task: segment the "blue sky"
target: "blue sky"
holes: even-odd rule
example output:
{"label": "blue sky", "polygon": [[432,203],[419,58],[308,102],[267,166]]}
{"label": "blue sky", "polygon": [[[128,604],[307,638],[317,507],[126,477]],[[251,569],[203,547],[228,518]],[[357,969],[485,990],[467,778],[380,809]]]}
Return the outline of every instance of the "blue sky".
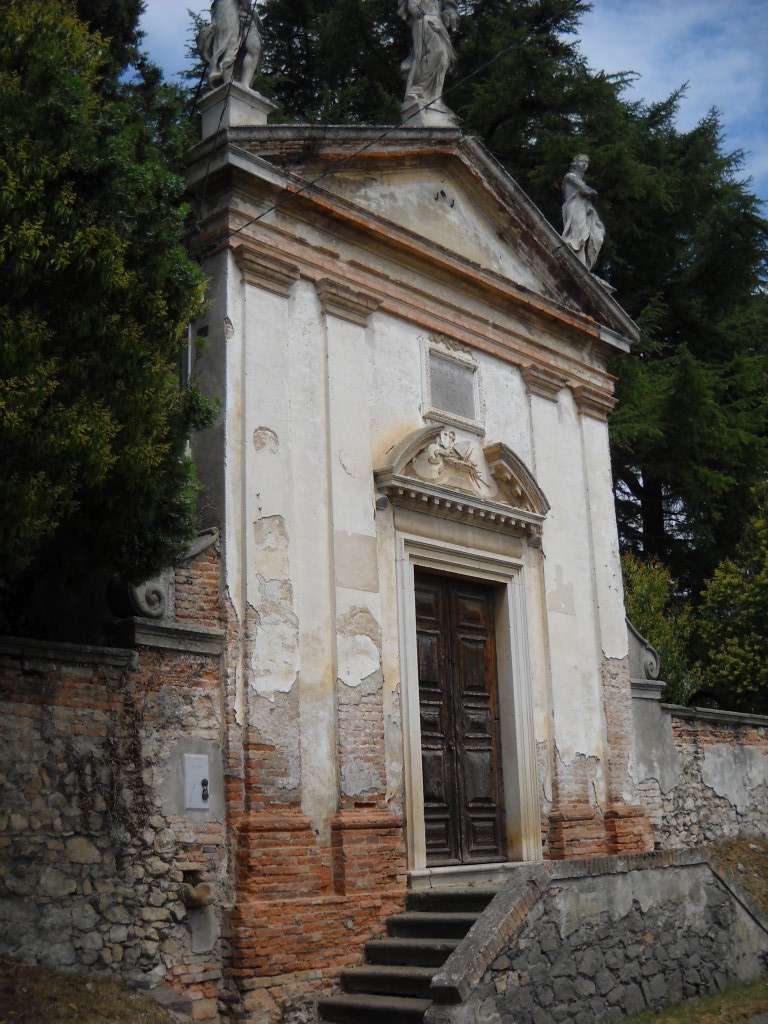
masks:
{"label": "blue sky", "polygon": [[[745,150],[744,174],[753,177],[753,191],[768,201],[768,2],[764,0],[593,0],[593,10],[581,22],[581,49],[591,66],[609,73],[630,70],[640,75],[629,97],[649,101],[660,100],[687,81],[687,92],[681,106],[678,127],[683,130],[690,128],[713,106],[719,108],[725,130],[725,150]],[[145,49],[170,77],[184,68],[190,22],[188,8],[207,14],[210,5],[196,0],[145,0],[146,11],[142,21]]]}

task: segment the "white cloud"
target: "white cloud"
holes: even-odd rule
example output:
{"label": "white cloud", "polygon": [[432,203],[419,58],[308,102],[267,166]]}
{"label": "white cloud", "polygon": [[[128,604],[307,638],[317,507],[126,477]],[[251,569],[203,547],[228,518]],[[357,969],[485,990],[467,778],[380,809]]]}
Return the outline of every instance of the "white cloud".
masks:
{"label": "white cloud", "polygon": [[582,50],[591,66],[609,73],[631,69],[641,74],[631,95],[649,102],[662,99],[687,81],[687,90],[679,112],[678,126],[686,131],[714,106],[720,111],[726,132],[725,149],[743,149],[747,155],[745,171],[754,177],[757,194],[768,197],[768,134],[765,114],[768,80],[765,56],[768,51],[768,18],[763,0],[595,0],[594,10],[584,18],[580,34]]}

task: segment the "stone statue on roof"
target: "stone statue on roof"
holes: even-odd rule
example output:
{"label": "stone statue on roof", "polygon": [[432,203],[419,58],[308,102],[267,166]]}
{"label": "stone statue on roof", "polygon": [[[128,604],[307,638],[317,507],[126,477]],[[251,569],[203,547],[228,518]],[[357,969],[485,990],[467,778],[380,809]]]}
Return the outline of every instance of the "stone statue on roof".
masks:
{"label": "stone statue on roof", "polygon": [[[422,112],[421,123],[448,118],[448,123],[454,123],[453,115],[442,104],[442,95],[445,76],[455,62],[456,55],[449,35],[458,27],[457,0],[399,0],[398,14],[410,23],[412,36],[412,51],[400,69],[406,78],[406,87],[403,105],[403,114]],[[430,113],[437,116],[430,119]]]}
{"label": "stone statue on roof", "polygon": [[563,221],[562,237],[589,271],[595,264],[604,240],[605,229],[591,201],[598,192],[586,184],[584,177],[589,164],[589,157],[584,154],[578,154],[574,159],[569,170],[565,176],[562,185],[564,200],[562,209]]}
{"label": "stone statue on roof", "polygon": [[197,50],[208,69],[208,80],[211,88],[233,81],[244,88],[250,88],[257,73],[262,53],[259,17],[247,0],[213,0],[211,7],[211,22],[200,29],[197,38]]}

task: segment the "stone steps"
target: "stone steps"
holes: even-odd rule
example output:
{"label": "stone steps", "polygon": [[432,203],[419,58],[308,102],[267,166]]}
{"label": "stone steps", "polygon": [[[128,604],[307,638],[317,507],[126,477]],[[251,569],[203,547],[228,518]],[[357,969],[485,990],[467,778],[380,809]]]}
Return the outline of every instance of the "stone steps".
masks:
{"label": "stone steps", "polygon": [[373,964],[395,964],[427,966],[437,967],[442,965],[448,957],[459,944],[460,939],[447,939],[437,940],[421,938],[417,939],[390,939],[370,940],[365,947],[366,959]]}
{"label": "stone steps", "polygon": [[430,985],[433,975],[457,947],[497,891],[490,888],[446,888],[412,891],[407,895],[406,911],[386,918],[388,937],[369,941],[365,947],[366,965],[343,971],[340,980],[343,993],[322,998],[318,1004],[319,1020],[344,1024],[423,1024],[424,1014],[431,1004]]}
{"label": "stone steps", "polygon": [[382,1022],[382,1024],[423,1024],[424,1014],[431,1004],[432,1000],[428,998],[415,998],[367,994],[363,995],[344,994],[325,998],[320,1002],[321,1019],[325,1021],[340,1022],[344,1024],[364,1024],[364,1022]]}
{"label": "stone steps", "polygon": [[420,912],[407,912],[391,916],[386,921],[388,933],[393,937],[404,938],[463,938],[480,915],[476,912]]}
{"label": "stone steps", "polygon": [[498,889],[492,886],[474,886],[465,888],[451,887],[410,890],[407,895],[406,908],[410,911],[441,912],[459,913],[464,912],[482,912],[497,893]]}
{"label": "stone steps", "polygon": [[429,966],[369,963],[365,965],[345,970],[341,976],[341,984],[346,992],[386,995],[394,994],[409,997],[428,998],[430,982],[439,965]]}

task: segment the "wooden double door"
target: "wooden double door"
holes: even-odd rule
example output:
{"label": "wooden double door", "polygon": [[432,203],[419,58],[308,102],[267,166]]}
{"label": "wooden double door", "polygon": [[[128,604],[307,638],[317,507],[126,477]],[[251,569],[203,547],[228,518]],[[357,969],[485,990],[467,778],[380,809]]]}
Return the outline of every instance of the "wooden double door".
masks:
{"label": "wooden double door", "polygon": [[415,593],[426,852],[428,866],[492,862],[506,860],[496,658],[494,588],[465,579],[416,572]]}

